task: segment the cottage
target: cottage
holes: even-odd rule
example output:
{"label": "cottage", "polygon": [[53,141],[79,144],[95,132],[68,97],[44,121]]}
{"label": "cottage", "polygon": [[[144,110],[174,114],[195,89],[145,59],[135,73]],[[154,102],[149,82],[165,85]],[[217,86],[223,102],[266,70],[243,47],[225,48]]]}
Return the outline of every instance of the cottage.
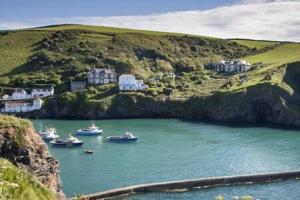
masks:
{"label": "cottage", "polygon": [[15,113],[30,112],[36,110],[40,110],[42,106],[43,100],[39,98],[37,98],[32,101],[33,100],[20,100],[6,101],[4,104],[4,108],[1,109],[1,112],[4,113]]}
{"label": "cottage", "polygon": [[85,89],[86,89],[86,82],[84,81],[72,81],[71,84],[71,91],[75,92],[76,91],[81,91]]}
{"label": "cottage", "polygon": [[54,88],[52,87],[50,88],[40,88],[32,89],[31,95],[32,99],[34,97],[44,97],[53,96],[54,94]]}
{"label": "cottage", "polygon": [[11,96],[8,97],[8,98],[17,100],[20,99],[27,99],[31,98],[31,96],[27,94],[27,92],[23,89],[16,89],[15,92],[13,92]]}
{"label": "cottage", "polygon": [[88,72],[87,76],[88,84],[96,85],[100,84],[104,84],[113,83],[117,81],[117,75],[114,70],[110,69],[104,69],[94,68],[89,72]]}
{"label": "cottage", "polygon": [[217,72],[236,73],[242,73],[247,71],[251,69],[252,65],[249,63],[245,61],[236,60],[232,60],[226,61],[223,60],[218,63],[214,64],[213,65],[213,69]]}
{"label": "cottage", "polygon": [[148,85],[144,84],[143,81],[144,80],[136,80],[135,76],[134,76],[130,74],[124,74],[119,77],[119,90],[122,91],[131,91],[144,90],[148,88]]}

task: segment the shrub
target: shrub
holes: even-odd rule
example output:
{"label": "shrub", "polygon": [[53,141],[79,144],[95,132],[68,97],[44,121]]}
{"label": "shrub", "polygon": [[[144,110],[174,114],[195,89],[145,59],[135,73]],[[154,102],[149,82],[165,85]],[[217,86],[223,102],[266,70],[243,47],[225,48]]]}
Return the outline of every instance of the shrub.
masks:
{"label": "shrub", "polygon": [[156,65],[159,71],[164,72],[171,72],[173,69],[172,65],[167,61],[158,59],[156,59]]}
{"label": "shrub", "polygon": [[163,93],[166,95],[170,95],[174,93],[173,89],[171,88],[163,88]]}

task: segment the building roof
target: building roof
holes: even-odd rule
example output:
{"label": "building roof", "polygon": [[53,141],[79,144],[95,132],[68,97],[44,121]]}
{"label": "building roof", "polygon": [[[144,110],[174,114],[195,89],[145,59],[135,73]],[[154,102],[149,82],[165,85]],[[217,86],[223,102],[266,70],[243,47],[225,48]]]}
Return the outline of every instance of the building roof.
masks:
{"label": "building roof", "polygon": [[95,73],[103,73],[107,74],[111,73],[115,73],[115,70],[113,69],[97,68],[93,68],[92,70],[88,72],[88,74]]}

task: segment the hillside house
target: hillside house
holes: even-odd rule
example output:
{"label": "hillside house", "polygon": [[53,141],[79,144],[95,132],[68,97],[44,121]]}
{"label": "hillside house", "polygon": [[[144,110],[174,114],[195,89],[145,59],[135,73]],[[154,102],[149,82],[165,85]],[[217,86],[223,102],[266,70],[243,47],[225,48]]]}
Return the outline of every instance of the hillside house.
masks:
{"label": "hillside house", "polygon": [[233,60],[225,61],[223,60],[218,63],[213,64],[213,70],[215,70],[217,72],[235,73],[242,73],[250,70],[252,66],[251,64],[245,61],[239,60]]}
{"label": "hillside house", "polygon": [[86,89],[86,81],[72,81],[71,84],[71,91],[73,92],[77,91],[81,91],[85,89]]}
{"label": "hillside house", "polygon": [[37,98],[33,100],[18,100],[8,101],[4,102],[4,108],[1,109],[1,112],[4,113],[17,113],[30,112],[36,110],[40,110],[42,106],[43,102],[42,99],[38,98]]}
{"label": "hillside house", "polygon": [[31,94],[32,99],[34,97],[44,97],[53,96],[54,94],[54,88],[52,87],[48,88],[38,88],[32,89]]}
{"label": "hillside house", "polygon": [[106,69],[94,68],[89,72],[88,71],[87,78],[88,84],[94,85],[103,84],[113,83],[117,81],[117,75],[114,70],[110,69]]}
{"label": "hillside house", "polygon": [[15,92],[13,92],[11,96],[6,96],[7,98],[12,99],[18,100],[19,99],[30,99],[31,97],[31,96],[27,94],[27,92],[23,89],[16,89]]}
{"label": "hillside house", "polygon": [[119,83],[118,81],[119,86],[119,90],[122,91],[129,91],[146,90],[148,87],[149,86],[145,84],[144,85],[143,80],[136,80],[135,76],[134,76],[130,74],[124,74],[119,77]]}
{"label": "hillside house", "polygon": [[52,87],[50,88],[42,89],[44,88],[38,89],[32,89],[31,93],[29,94],[23,89],[17,89],[10,95],[4,95],[3,98],[5,100],[15,100],[30,99],[38,97],[45,97],[54,95],[54,88]]}

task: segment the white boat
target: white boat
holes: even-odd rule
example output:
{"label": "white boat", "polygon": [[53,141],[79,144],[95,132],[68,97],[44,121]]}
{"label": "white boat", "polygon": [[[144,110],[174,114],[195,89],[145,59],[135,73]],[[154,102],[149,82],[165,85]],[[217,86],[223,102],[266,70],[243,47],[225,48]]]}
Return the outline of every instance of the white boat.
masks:
{"label": "white boat", "polygon": [[75,132],[76,135],[87,136],[92,136],[101,134],[104,131],[100,129],[98,129],[100,128],[96,126],[95,123],[92,122],[90,127],[82,129],[77,130],[76,134]]}
{"label": "white boat", "polygon": [[123,136],[111,136],[107,137],[108,140],[112,142],[127,142],[136,141],[139,139],[130,132],[126,132]]}
{"label": "white boat", "polygon": [[64,140],[54,140],[50,142],[53,145],[51,146],[60,147],[78,147],[83,145],[83,141],[80,140],[70,134],[69,137],[68,137]]}
{"label": "white boat", "polygon": [[56,129],[52,127],[50,128],[45,127],[47,128],[43,131],[40,131],[39,133],[43,140],[47,142],[54,140],[60,137],[58,136],[60,135],[57,135]]}

